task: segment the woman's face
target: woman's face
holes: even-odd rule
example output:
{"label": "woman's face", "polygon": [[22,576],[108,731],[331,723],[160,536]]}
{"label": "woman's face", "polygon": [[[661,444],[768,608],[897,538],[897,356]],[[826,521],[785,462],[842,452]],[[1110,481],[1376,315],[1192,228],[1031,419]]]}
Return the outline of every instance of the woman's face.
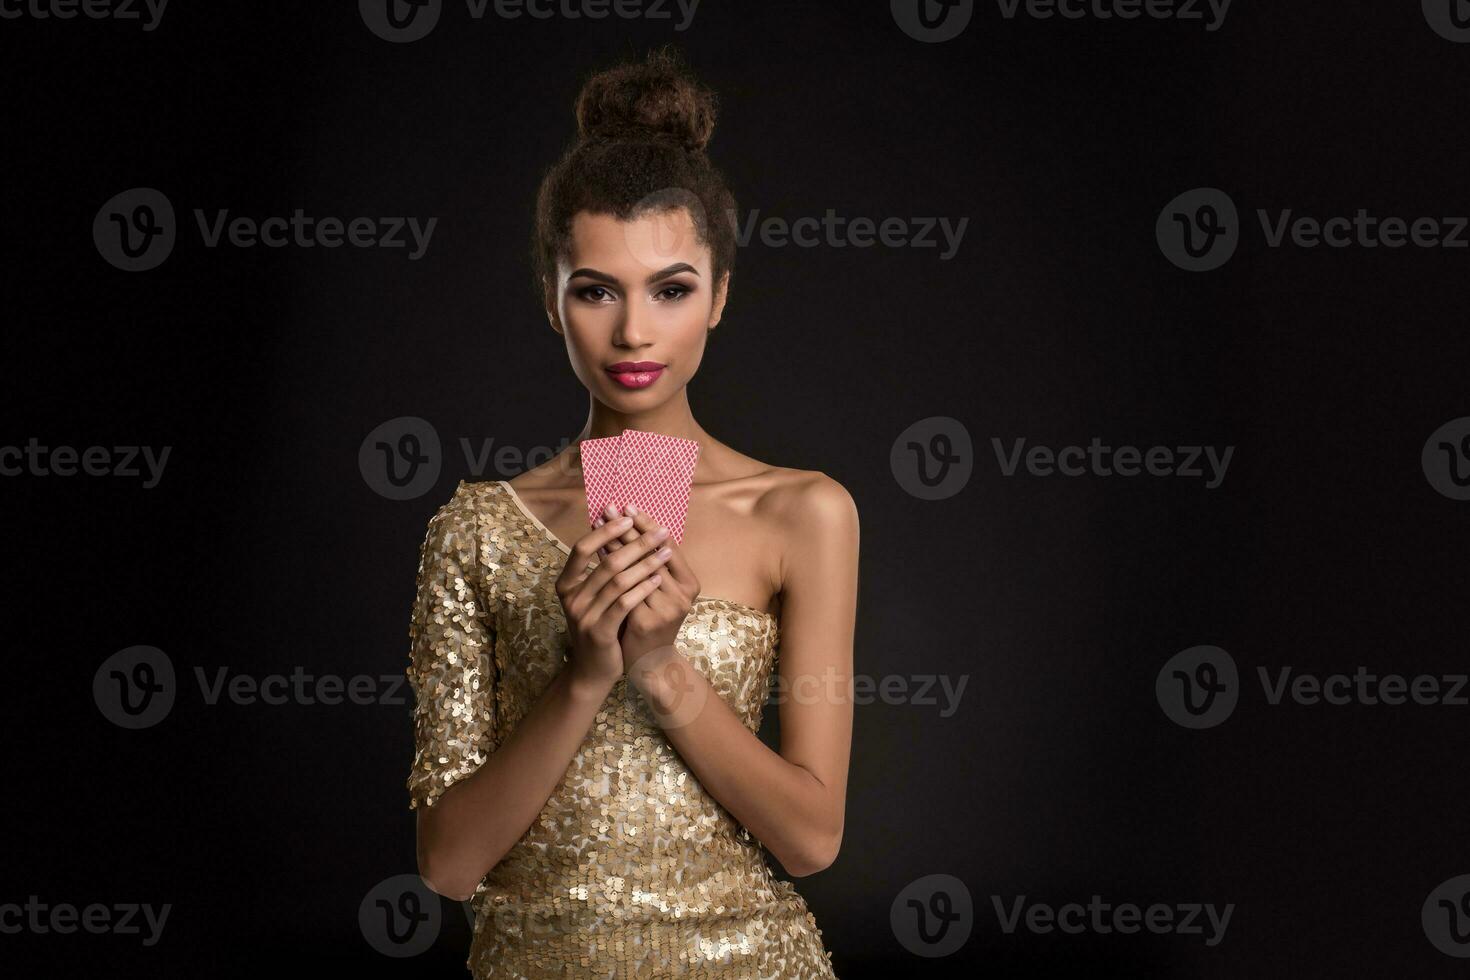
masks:
{"label": "woman's face", "polygon": [[598,400],[618,411],[643,412],[661,404],[683,389],[699,367],[709,330],[719,321],[725,298],[725,283],[712,284],[710,250],[700,243],[688,211],[680,208],[622,221],[610,215],[580,212],[573,218],[569,254],[558,263],[557,282],[548,298],[547,313],[554,329],[564,336],[572,366],[579,379]]}

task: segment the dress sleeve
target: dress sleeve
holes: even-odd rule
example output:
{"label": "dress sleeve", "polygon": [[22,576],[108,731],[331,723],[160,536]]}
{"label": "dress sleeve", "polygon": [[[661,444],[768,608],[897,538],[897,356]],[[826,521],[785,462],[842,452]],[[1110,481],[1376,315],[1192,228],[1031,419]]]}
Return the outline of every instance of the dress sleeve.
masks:
{"label": "dress sleeve", "polygon": [[451,785],[473,774],[493,751],[496,714],[493,618],[485,601],[481,568],[477,560],[478,535],[475,502],[468,487],[461,482],[454,495],[431,519],[420,552],[415,599],[409,626],[410,660],[406,675],[416,698],[413,713],[415,756],[407,784],[410,810],[433,805]]}

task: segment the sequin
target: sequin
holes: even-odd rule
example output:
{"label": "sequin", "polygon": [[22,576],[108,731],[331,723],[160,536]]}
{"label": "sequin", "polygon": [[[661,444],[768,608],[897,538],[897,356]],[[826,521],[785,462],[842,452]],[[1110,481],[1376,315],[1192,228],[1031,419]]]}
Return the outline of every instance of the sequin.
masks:
{"label": "sequin", "polygon": [[[672,748],[640,694],[619,679],[538,820],[476,887],[474,936],[466,964],[474,978],[737,978],[795,980],[836,977],[814,918],[790,882],[775,878],[757,841],[702,786]],[[554,586],[569,553],[498,481],[461,484],[430,521],[420,558],[417,596],[410,625],[409,679],[416,696],[413,720],[416,754],[407,783],[411,809],[433,805],[451,785],[471,775],[508,735],[567,661],[567,627]],[[730,600],[701,595],[696,599],[675,643],[751,732],[758,731],[779,649],[777,617]]]}

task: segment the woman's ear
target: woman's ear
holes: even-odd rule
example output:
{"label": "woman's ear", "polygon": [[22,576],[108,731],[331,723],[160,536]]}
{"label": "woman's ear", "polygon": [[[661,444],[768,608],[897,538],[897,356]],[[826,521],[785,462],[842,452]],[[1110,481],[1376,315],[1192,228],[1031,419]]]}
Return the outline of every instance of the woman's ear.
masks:
{"label": "woman's ear", "polygon": [[544,304],[548,320],[552,328],[557,334],[562,335],[563,330],[559,315],[554,291],[549,279],[543,275]]}
{"label": "woman's ear", "polygon": [[714,300],[712,307],[708,329],[713,330],[720,320],[728,294],[728,288],[731,276],[731,272],[725,271],[716,289]]}

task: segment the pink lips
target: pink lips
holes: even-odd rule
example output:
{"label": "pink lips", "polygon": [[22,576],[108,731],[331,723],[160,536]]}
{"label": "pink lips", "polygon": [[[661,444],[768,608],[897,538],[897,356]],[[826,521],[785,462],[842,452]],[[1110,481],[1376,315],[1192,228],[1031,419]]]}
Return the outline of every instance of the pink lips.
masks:
{"label": "pink lips", "polygon": [[661,374],[666,365],[657,362],[649,361],[628,362],[624,360],[605,368],[611,377],[620,384],[629,388],[643,388],[652,384]]}

